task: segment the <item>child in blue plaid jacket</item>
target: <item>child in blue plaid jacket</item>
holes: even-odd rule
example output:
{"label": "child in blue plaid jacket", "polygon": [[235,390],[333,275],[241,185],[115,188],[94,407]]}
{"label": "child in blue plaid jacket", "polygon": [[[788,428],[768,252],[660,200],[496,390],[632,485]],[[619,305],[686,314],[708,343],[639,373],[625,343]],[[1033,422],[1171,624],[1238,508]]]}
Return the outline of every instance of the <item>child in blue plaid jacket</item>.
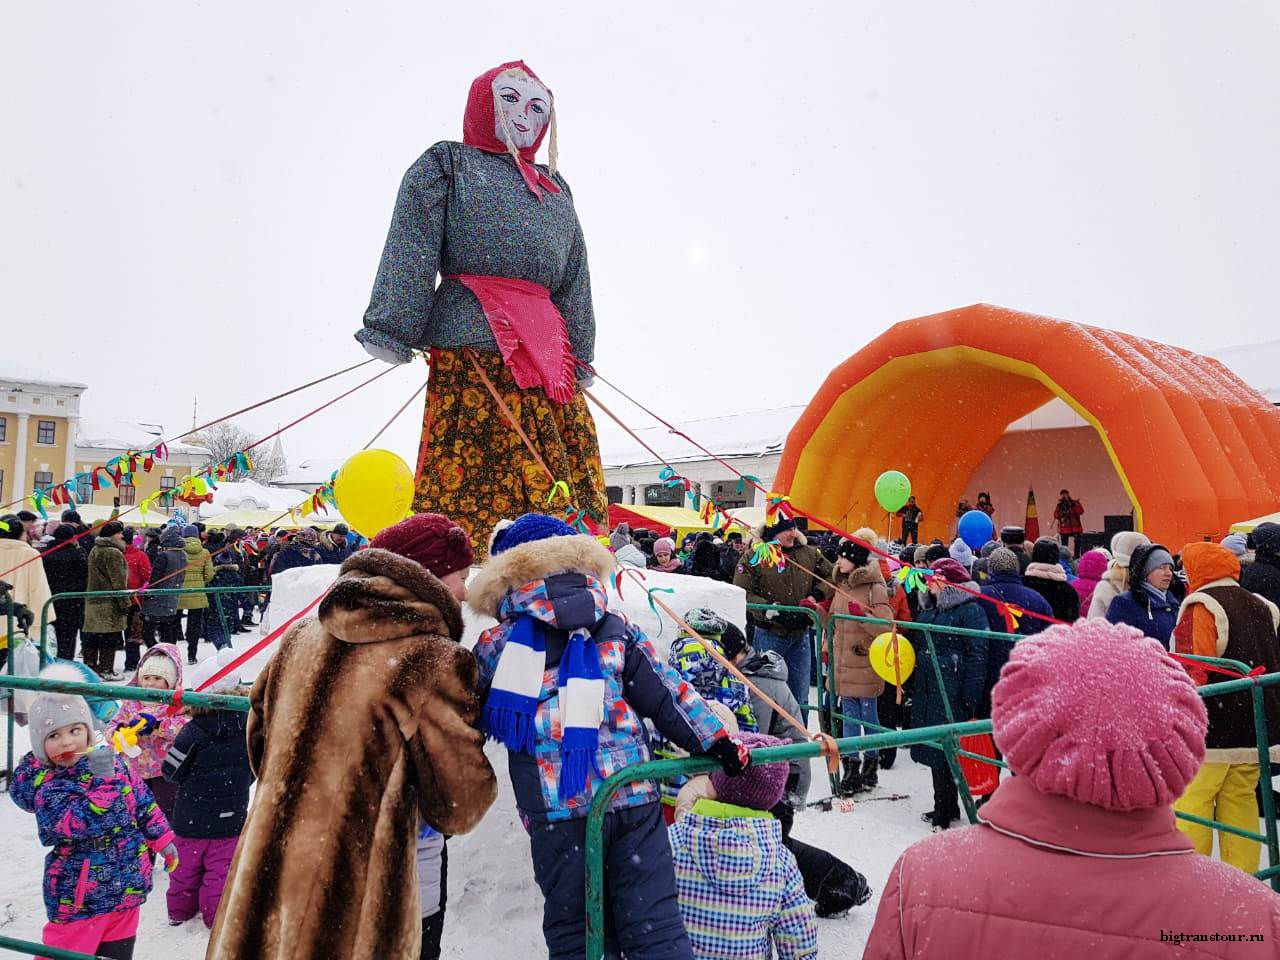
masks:
{"label": "child in blue plaid jacket", "polygon": [[[794,855],[783,843],[782,826],[768,811],[782,800],[788,773],[787,763],[751,767],[742,775],[732,779],[714,771],[709,778],[716,798],[703,797],[670,828],[679,904],[696,959],[703,960],[763,960],[776,955],[780,960],[809,960],[818,956],[816,918]],[[784,741],[764,735],[743,733],[737,739],[750,748],[781,745]]]}

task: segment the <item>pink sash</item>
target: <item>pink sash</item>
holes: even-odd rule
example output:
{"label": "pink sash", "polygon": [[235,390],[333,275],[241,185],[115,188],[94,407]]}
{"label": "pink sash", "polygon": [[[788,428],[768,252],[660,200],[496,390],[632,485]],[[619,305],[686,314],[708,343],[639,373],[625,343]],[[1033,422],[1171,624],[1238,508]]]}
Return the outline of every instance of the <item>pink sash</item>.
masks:
{"label": "pink sash", "polygon": [[504,277],[469,275],[451,275],[445,278],[458,280],[476,296],[484,312],[501,354],[518,386],[524,389],[541,387],[548,398],[565,405],[573,399],[576,377],[575,362],[569,342],[565,320],[551,300],[549,290],[534,282]]}

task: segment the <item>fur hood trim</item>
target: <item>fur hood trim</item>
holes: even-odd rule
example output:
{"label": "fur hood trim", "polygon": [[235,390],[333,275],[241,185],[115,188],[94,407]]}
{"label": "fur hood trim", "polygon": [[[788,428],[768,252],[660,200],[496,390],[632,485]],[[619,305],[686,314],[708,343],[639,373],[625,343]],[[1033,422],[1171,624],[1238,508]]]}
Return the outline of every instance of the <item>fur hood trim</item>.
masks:
{"label": "fur hood trim", "polygon": [[383,549],[371,547],[352,555],[342,565],[339,578],[321,603],[318,616],[323,627],[337,638],[349,643],[370,643],[423,634],[443,636],[458,642],[462,636],[463,622],[459,603],[437,578],[417,562]]}
{"label": "fur hood trim", "polygon": [[489,559],[476,576],[468,589],[468,603],[478,614],[496,618],[498,607],[506,593],[527,583],[562,573],[573,572],[588,574],[607,581],[616,566],[616,558],[607,548],[590,536],[576,535],[550,538],[520,545]]}
{"label": "fur hood trim", "polygon": [[837,586],[846,586],[854,587],[877,583],[885,585],[885,579],[878,562],[874,558],[867,565],[856,567],[846,575],[838,574],[834,579]]}

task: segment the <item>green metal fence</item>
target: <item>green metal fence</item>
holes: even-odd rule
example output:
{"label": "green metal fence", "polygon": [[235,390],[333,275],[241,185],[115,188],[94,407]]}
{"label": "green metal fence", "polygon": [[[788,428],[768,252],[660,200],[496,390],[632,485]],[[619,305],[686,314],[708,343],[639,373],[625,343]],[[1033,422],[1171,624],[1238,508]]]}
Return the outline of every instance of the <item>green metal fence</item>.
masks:
{"label": "green metal fence", "polygon": [[[150,596],[201,594],[214,598],[229,594],[270,595],[271,585],[251,586],[150,588],[145,590],[87,591],[67,592],[53,595],[44,603],[40,611],[40,630],[37,646],[41,669],[52,659],[49,615],[55,601],[70,599],[133,597],[143,594]],[[14,621],[11,602],[6,607],[6,635],[8,642],[5,674],[0,674],[0,681],[8,679],[21,680],[30,678],[14,677],[15,661],[12,653],[15,643]],[[7,790],[14,768],[14,713],[11,708],[6,711],[7,742],[6,747],[6,764],[4,772],[4,789]],[[110,699],[126,698],[151,701],[151,697],[137,695],[138,688],[122,686],[98,685],[121,692],[105,694]],[[214,602],[210,605],[216,609],[225,636],[232,636],[221,603]],[[12,685],[16,688],[37,689],[41,687]],[[0,689],[11,685],[0,682]]]}
{"label": "green metal fence", "polygon": [[[990,720],[955,721],[936,656],[932,635],[936,630],[1016,642],[1024,638],[1017,635],[850,615],[835,615],[825,624],[808,608],[775,607],[805,613],[814,621],[819,720],[830,728],[845,718],[835,708],[832,647],[836,621],[851,620],[925,635],[925,649],[920,659],[927,659],[942,695],[948,724],[900,731],[886,730],[858,737],[842,737],[835,740],[842,756],[869,750],[925,744],[944,750],[969,822],[976,822],[976,808],[957,761],[962,756],[1003,767],[1002,762],[960,749],[960,737],[992,732]],[[621,770],[602,784],[593,799],[586,826],[586,857],[587,955],[590,960],[603,958],[603,824],[611,799],[620,787],[639,780],[690,776],[715,770],[718,763],[705,757],[648,761]],[[1259,761],[1264,832],[1259,833],[1179,812],[1180,819],[1251,839],[1267,846],[1269,865],[1255,874],[1280,892],[1280,839],[1271,789],[1271,765],[1262,687],[1280,684],[1280,673],[1207,684],[1197,689],[1202,698],[1247,691],[1251,696]],[[58,681],[12,675],[13,657],[9,656],[9,675],[0,674],[0,689],[45,690],[114,699],[131,699],[173,705],[177,693],[115,684]],[[820,757],[821,745],[813,742],[752,750],[752,763],[770,763]],[[0,949],[61,960],[98,960],[88,955],[0,935]],[[181,704],[246,711],[250,705],[246,697],[184,693]],[[257,586],[164,590],[155,593],[204,593],[268,592]],[[1242,663],[1214,658],[1192,657],[1206,663],[1248,673],[1249,668]],[[6,603],[6,632],[11,652],[15,641],[12,606]],[[109,591],[58,596],[125,596],[138,591]],[[41,649],[44,656],[48,604],[42,614]],[[9,757],[13,749],[13,710],[9,710]],[[766,610],[767,606],[750,605],[753,610]]]}
{"label": "green metal fence", "polygon": [[[824,627],[817,621],[817,671],[819,707],[825,708],[827,727],[846,718],[835,710],[833,636],[837,620],[855,621],[925,636],[924,650],[918,654],[916,670],[922,669],[926,659],[941,694],[948,723],[939,726],[882,732],[856,737],[842,737],[836,740],[841,756],[873,749],[928,745],[943,750],[969,823],[977,823],[977,808],[959,765],[960,756],[1004,767],[1001,761],[961,749],[960,737],[991,733],[991,720],[956,721],[937,658],[933,635],[936,631],[1016,643],[1025,638],[1020,635],[852,615],[834,615]],[[601,784],[593,799],[586,826],[586,854],[587,960],[601,960],[604,948],[603,824],[611,799],[618,789],[637,780],[659,780],[710,772],[719,766],[716,761],[701,757],[649,761],[623,769]],[[1268,737],[1262,687],[1280,684],[1280,673],[1209,684],[1197,688],[1201,698],[1248,691],[1252,698],[1265,834],[1178,812],[1178,818],[1252,839],[1267,847],[1269,866],[1254,874],[1280,892],[1280,842],[1272,793]],[[752,750],[752,763],[765,763],[819,757],[822,748],[813,742]],[[1214,658],[1192,657],[1206,663],[1248,673],[1250,668],[1242,663]],[[766,610],[768,606],[748,605],[750,610]],[[830,660],[824,664],[820,651],[828,652]],[[802,608],[777,607],[786,610],[806,610]]]}

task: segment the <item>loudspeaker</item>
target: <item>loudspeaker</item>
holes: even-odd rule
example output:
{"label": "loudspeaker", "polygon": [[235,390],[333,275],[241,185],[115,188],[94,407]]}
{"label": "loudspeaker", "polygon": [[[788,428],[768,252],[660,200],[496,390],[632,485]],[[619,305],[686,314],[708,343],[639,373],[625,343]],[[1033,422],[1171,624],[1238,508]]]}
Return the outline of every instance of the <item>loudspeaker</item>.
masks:
{"label": "loudspeaker", "polygon": [[1132,513],[1127,515],[1106,515],[1104,518],[1104,531],[1108,544],[1111,537],[1120,532],[1134,530]]}

